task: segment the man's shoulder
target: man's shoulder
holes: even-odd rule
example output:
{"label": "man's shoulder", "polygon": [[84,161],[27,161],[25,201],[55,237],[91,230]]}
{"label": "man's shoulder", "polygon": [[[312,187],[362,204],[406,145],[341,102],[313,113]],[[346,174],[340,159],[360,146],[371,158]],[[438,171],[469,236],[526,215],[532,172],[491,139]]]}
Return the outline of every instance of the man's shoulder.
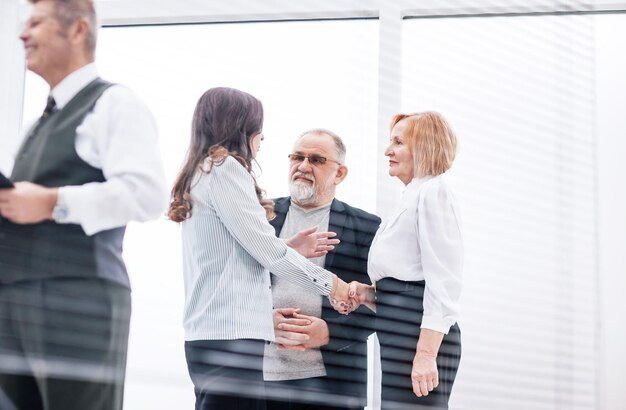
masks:
{"label": "man's shoulder", "polygon": [[352,206],[342,201],[335,199],[331,207],[331,211],[342,212],[350,216],[364,221],[368,221],[373,223],[380,224],[381,218],[374,214],[368,212],[360,208]]}
{"label": "man's shoulder", "polygon": [[286,197],[282,197],[272,198],[272,199],[275,203],[276,204],[282,204],[286,203],[289,204],[290,202],[290,197],[288,196]]}
{"label": "man's shoulder", "polygon": [[[147,104],[131,89],[124,85],[116,83],[109,83],[103,92],[96,105],[95,111],[107,116],[111,116],[115,118],[124,117],[131,117],[135,120],[140,119],[149,119],[150,123],[154,123],[154,118],[152,113]],[[144,124],[144,122],[139,122],[139,124]]]}
{"label": "man's shoulder", "polygon": [[102,85],[106,88],[102,95],[105,99],[114,99],[116,103],[122,102],[125,103],[139,103],[143,104],[143,102],[132,89],[122,84],[110,82],[105,80],[100,79]]}
{"label": "man's shoulder", "polygon": [[274,211],[278,213],[284,213],[286,214],[288,210],[291,203],[290,197],[280,197],[271,199],[274,201]]}
{"label": "man's shoulder", "polygon": [[[368,221],[373,223],[380,224],[381,218],[376,215],[350,205],[335,198],[331,205],[331,212],[336,212],[343,213],[347,215],[364,221]],[[275,204],[275,211],[287,211],[291,203],[291,198],[289,196],[285,197],[272,198]]]}

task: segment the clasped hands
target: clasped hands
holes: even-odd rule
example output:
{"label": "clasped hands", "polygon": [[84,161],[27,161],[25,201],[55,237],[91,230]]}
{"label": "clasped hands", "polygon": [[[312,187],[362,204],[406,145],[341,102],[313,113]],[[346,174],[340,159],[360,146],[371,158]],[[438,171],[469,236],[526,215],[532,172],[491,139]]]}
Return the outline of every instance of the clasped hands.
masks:
{"label": "clasped hands", "polygon": [[305,315],[301,313],[299,308],[276,308],[273,312],[274,329],[276,338],[275,342],[279,349],[285,350],[304,351],[308,349],[318,348],[329,343],[329,330],[328,326],[324,320],[317,317]]}

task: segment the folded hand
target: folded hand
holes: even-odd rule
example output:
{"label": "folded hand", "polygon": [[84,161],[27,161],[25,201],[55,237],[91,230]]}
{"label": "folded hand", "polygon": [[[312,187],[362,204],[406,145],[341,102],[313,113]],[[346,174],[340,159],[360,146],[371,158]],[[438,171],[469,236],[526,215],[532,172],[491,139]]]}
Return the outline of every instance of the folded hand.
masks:
{"label": "folded hand", "polygon": [[307,349],[302,344],[307,342],[309,337],[306,333],[298,332],[294,332],[290,330],[283,329],[283,326],[287,325],[292,326],[307,326],[311,324],[311,321],[305,318],[297,318],[293,316],[300,312],[300,309],[290,308],[279,308],[273,310],[273,317],[275,337],[275,343],[281,348],[292,350],[303,351]]}
{"label": "folded hand", "polygon": [[288,320],[280,322],[275,329],[276,338],[276,342],[281,349],[292,350],[303,350],[317,348],[328,343],[329,339],[329,330],[325,321],[317,317],[304,315],[294,312],[293,315],[293,320]]}

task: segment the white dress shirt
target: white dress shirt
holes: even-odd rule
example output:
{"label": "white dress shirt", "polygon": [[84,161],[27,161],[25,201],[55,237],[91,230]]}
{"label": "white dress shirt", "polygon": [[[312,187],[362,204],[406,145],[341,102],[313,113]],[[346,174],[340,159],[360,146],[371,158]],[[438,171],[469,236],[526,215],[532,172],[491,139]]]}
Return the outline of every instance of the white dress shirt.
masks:
{"label": "white dress shirt", "polygon": [[[185,340],[227,340],[247,338],[274,341],[270,273],[289,280],[310,292],[328,296],[332,287],[331,273],[311,263],[275,235],[275,230],[267,221],[265,209],[259,203],[254,186],[253,177],[237,160],[230,156],[220,165],[214,166],[208,174],[198,171],[192,181],[190,194],[193,205],[190,218],[182,222],[183,256],[183,269],[185,284],[185,301],[184,316]],[[207,160],[204,166],[209,166],[211,160]]]}
{"label": "white dress shirt", "polygon": [[[155,218],[166,210],[168,199],[164,171],[159,150],[156,125],[150,110],[128,88],[118,85],[114,85],[105,91],[96,103],[94,109],[77,129],[75,148],[79,157],[91,166],[102,170],[106,181],[89,183],[79,186],[59,187],[58,202],[66,206],[68,213],[61,223],[80,224],[87,235],[126,225],[130,220],[143,221]],[[94,63],[82,67],[64,78],[51,92],[59,111],[82,89],[99,76]]]}
{"label": "white dress shirt", "polygon": [[413,179],[407,186],[403,193],[398,213],[383,224],[379,229],[371,246],[368,259],[368,273],[373,283],[381,279],[389,277],[404,281],[425,281],[425,290],[423,303],[424,313],[421,327],[448,334],[449,329],[459,318],[458,305],[462,284],[463,247],[458,206],[452,193],[440,175]]}

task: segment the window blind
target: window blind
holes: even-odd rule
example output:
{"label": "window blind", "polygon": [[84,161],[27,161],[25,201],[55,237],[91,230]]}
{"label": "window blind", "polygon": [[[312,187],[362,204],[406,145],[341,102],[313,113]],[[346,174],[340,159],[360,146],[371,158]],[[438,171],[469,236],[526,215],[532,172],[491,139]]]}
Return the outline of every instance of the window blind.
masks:
{"label": "window blind", "polygon": [[594,114],[594,33],[591,16],[521,16],[509,17],[436,18],[403,20],[402,109],[407,112],[437,110],[449,119],[459,138],[459,153],[448,178],[458,196],[463,209],[465,244],[465,275],[461,327],[463,338],[463,358],[451,400],[451,409],[594,409],[597,398],[597,297]]}

